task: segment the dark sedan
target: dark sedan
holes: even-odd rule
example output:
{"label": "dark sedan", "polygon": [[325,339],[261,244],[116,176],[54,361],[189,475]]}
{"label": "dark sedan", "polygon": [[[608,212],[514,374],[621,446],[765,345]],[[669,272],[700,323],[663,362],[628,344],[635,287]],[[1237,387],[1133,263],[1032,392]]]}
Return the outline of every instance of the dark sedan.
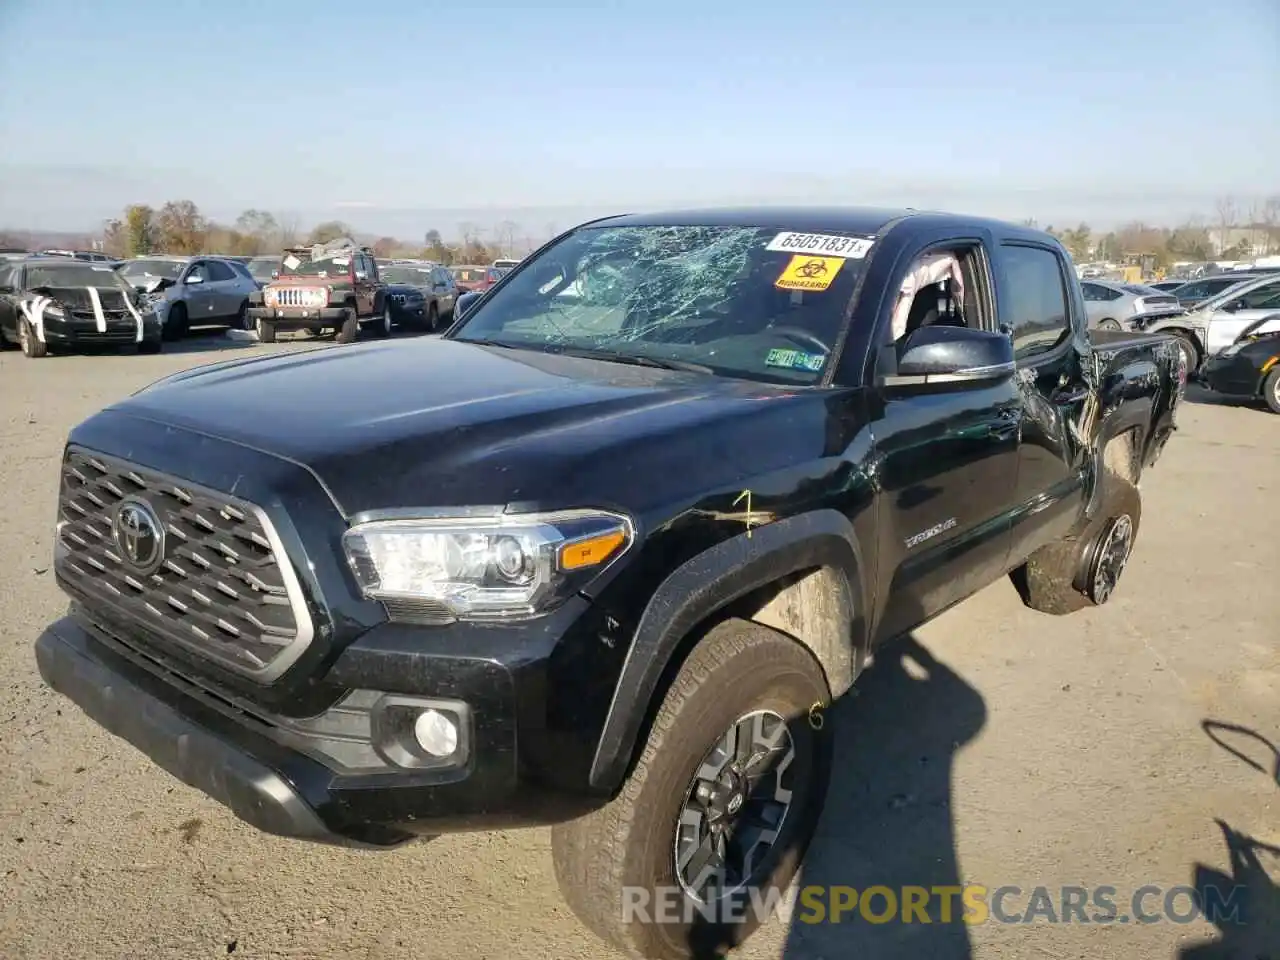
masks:
{"label": "dark sedan", "polygon": [[1280,313],[1255,322],[1231,345],[1209,359],[1200,372],[1200,379],[1212,391],[1226,395],[1248,398],[1262,398],[1272,412],[1280,414]]}

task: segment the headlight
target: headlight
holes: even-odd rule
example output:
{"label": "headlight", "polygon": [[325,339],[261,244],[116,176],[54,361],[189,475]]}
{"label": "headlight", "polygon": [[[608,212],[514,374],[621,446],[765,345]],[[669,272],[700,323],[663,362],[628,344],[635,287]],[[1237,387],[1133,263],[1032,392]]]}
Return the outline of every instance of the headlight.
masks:
{"label": "headlight", "polygon": [[632,544],[635,532],[629,518],[601,511],[577,510],[543,514],[502,514],[487,516],[378,521],[353,526],[343,537],[344,550],[357,582],[366,596],[383,602],[395,617],[438,622],[459,619],[494,619],[532,617],[547,611],[619,558]]}

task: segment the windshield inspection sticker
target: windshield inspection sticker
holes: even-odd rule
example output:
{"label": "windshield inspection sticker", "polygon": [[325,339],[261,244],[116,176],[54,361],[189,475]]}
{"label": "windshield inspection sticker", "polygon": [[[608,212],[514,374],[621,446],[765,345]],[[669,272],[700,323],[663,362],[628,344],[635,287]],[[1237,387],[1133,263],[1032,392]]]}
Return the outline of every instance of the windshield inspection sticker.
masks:
{"label": "windshield inspection sticker", "polygon": [[765,360],[766,366],[813,372],[820,371],[825,361],[825,355],[805,352],[799,350],[778,348],[769,351]]}
{"label": "windshield inspection sticker", "polygon": [[773,285],[780,290],[821,291],[828,289],[844,262],[843,258],[805,255],[797,255],[792,258]]}
{"label": "windshield inspection sticker", "polygon": [[874,241],[868,238],[789,232],[783,232],[774,237],[766,247],[768,251],[802,253],[820,256],[860,259],[866,256]]}

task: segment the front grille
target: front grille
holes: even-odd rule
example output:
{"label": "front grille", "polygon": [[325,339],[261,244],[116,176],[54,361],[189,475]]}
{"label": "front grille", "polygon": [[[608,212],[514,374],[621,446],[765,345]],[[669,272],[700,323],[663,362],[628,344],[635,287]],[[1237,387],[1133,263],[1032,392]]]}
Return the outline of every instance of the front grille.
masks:
{"label": "front grille", "polygon": [[275,304],[280,306],[303,307],[316,307],[324,305],[325,298],[318,291],[308,288],[279,288],[273,291]]}
{"label": "front grille", "polygon": [[[276,678],[294,662],[312,639],[312,625],[295,576],[266,516],[251,504],[139,466],[74,447],[64,457],[59,513],[57,573],[90,603],[100,600],[151,635],[180,645],[263,682]],[[149,506],[164,533],[152,573],[125,558],[126,538],[116,536],[117,510],[125,499]]]}

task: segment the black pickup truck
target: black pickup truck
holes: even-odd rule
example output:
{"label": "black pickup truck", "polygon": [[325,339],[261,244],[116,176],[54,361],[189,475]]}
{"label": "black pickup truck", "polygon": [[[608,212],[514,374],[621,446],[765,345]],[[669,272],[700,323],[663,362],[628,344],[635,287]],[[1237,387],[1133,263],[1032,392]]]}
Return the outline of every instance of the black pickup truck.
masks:
{"label": "black pickup truck", "polygon": [[[714,905],[788,884],[822,809],[832,751],[821,711],[849,690],[876,644],[905,632],[1007,574],[1031,607],[1058,615],[1107,600],[1128,557],[1140,522],[1139,478],[1168,440],[1187,377],[1178,348],[1165,336],[1086,334],[1086,310],[1067,252],[1048,234],[999,222],[931,213],[830,209],[747,209],[613,217],[573,228],[518,265],[443,337],[225,362],[171,376],[87,420],[72,431],[63,458],[54,570],[72,606],[35,644],[42,677],[98,722],[259,829],[286,836],[380,847],[451,831],[552,824],[556,875],[574,911],[599,935],[637,956],[689,956],[704,935],[735,944],[755,925],[718,915]],[[624,892],[671,890],[693,907],[648,924],[621,909]]]}

